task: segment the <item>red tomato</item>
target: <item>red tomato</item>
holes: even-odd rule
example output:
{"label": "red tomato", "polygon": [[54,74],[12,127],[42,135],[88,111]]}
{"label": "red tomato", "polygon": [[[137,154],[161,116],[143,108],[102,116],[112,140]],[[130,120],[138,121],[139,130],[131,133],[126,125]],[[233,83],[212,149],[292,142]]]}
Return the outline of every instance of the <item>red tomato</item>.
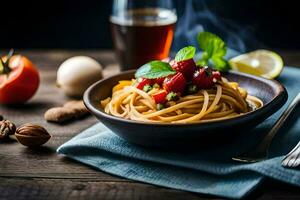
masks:
{"label": "red tomato", "polygon": [[153,78],[153,82],[159,84],[161,86],[163,83],[165,79],[165,77],[163,77],[154,79]]}
{"label": "red tomato", "polygon": [[175,75],[167,77],[164,81],[163,86],[163,87],[167,92],[171,92],[180,93],[180,95],[182,95],[184,91],[186,84],[186,80],[183,75],[182,73],[178,72]]}
{"label": "red tomato", "polygon": [[152,95],[153,98],[156,104],[163,104],[167,101],[166,98],[166,97],[168,93],[164,90],[162,90],[162,91]]}
{"label": "red tomato", "polygon": [[26,58],[27,57],[21,56],[12,56],[9,61],[9,66],[11,70],[8,74],[0,74],[0,104],[14,104],[23,103],[27,101],[34,95],[38,88],[40,80],[38,71],[31,61]]}
{"label": "red tomato", "polygon": [[221,80],[221,73],[218,71],[214,71],[212,72],[213,78],[214,78],[218,80]]}
{"label": "red tomato", "polygon": [[191,80],[193,76],[194,73],[197,69],[196,65],[193,59],[188,59],[190,60],[186,60],[177,62],[174,60],[171,64],[172,68],[176,70],[177,72],[181,72],[187,80]]}
{"label": "red tomato", "polygon": [[150,79],[148,79],[142,78],[138,83],[136,86],[138,89],[143,90],[144,86],[147,85],[151,85],[152,84],[152,80]]}
{"label": "red tomato", "polygon": [[199,88],[208,89],[210,88],[214,85],[216,81],[221,79],[221,75],[219,71],[212,71],[212,69],[208,67],[203,67],[196,71],[193,76],[192,83],[198,87]]}

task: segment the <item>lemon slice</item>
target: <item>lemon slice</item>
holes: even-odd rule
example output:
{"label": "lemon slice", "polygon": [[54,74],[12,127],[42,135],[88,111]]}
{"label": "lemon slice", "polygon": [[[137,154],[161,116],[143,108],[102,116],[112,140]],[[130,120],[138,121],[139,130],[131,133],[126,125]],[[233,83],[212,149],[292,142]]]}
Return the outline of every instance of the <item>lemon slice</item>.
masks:
{"label": "lemon slice", "polygon": [[234,70],[255,75],[264,77],[269,79],[273,79],[279,76],[283,68],[283,61],[281,57],[276,53],[268,50],[257,50],[255,51],[240,55],[229,60],[229,63],[233,70]]}

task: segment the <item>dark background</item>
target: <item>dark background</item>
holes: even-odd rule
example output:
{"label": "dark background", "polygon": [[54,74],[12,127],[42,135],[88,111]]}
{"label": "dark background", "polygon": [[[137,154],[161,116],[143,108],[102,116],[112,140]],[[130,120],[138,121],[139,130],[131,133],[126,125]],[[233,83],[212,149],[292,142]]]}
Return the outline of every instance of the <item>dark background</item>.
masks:
{"label": "dark background", "polygon": [[[69,49],[104,48],[111,48],[112,46],[108,20],[111,9],[111,0],[82,0],[78,1],[72,0],[28,0],[26,1],[7,1],[1,2],[1,28],[0,32],[1,40],[1,48],[65,48]],[[269,0],[209,0],[201,0],[206,2],[208,9],[219,18],[233,22],[235,26],[248,27],[251,32],[251,37],[267,47],[274,48],[296,49],[300,48],[299,13],[299,8],[297,1],[287,0],[278,2]],[[174,0],[179,18],[183,13],[185,0]]]}

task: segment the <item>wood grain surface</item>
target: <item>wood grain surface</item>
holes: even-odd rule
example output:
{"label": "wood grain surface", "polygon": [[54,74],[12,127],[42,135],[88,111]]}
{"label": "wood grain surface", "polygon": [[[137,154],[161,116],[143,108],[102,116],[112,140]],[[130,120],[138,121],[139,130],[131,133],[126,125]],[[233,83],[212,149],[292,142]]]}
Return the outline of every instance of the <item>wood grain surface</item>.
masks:
{"label": "wood grain surface", "polygon": [[[132,181],[107,174],[58,155],[55,153],[56,148],[80,132],[98,121],[94,117],[90,116],[81,120],[61,125],[47,123],[43,118],[43,114],[48,108],[61,105],[68,100],[55,85],[56,71],[58,67],[66,58],[77,55],[86,55],[91,56],[98,60],[104,67],[104,74],[106,77],[119,72],[113,55],[111,51],[76,51],[49,50],[30,51],[20,50],[19,52],[27,56],[38,66],[41,76],[41,84],[39,90],[32,100],[23,106],[14,106],[8,107],[0,106],[0,114],[14,122],[18,125],[29,122],[41,124],[53,135],[52,139],[45,145],[37,149],[29,149],[19,144],[14,138],[7,142],[0,142],[0,199],[93,199],[220,199],[220,198],[175,190]],[[300,189],[289,185],[270,180],[266,180],[248,199],[300,199]],[[281,53],[287,65],[296,65],[300,66],[300,52],[286,51]]]}

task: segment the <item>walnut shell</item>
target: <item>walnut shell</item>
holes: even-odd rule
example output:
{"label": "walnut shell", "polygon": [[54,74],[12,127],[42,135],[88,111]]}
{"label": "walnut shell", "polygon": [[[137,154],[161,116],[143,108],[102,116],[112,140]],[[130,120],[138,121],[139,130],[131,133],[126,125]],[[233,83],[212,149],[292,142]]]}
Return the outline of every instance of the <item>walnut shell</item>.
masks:
{"label": "walnut shell", "polygon": [[11,135],[15,134],[16,128],[16,126],[11,121],[7,120],[4,120],[0,121],[0,140],[4,139],[8,139],[9,135]]}
{"label": "walnut shell", "polygon": [[17,128],[15,135],[18,141],[22,144],[30,147],[43,145],[45,143],[51,138],[51,136],[46,129],[38,125],[34,124],[26,123]]}

